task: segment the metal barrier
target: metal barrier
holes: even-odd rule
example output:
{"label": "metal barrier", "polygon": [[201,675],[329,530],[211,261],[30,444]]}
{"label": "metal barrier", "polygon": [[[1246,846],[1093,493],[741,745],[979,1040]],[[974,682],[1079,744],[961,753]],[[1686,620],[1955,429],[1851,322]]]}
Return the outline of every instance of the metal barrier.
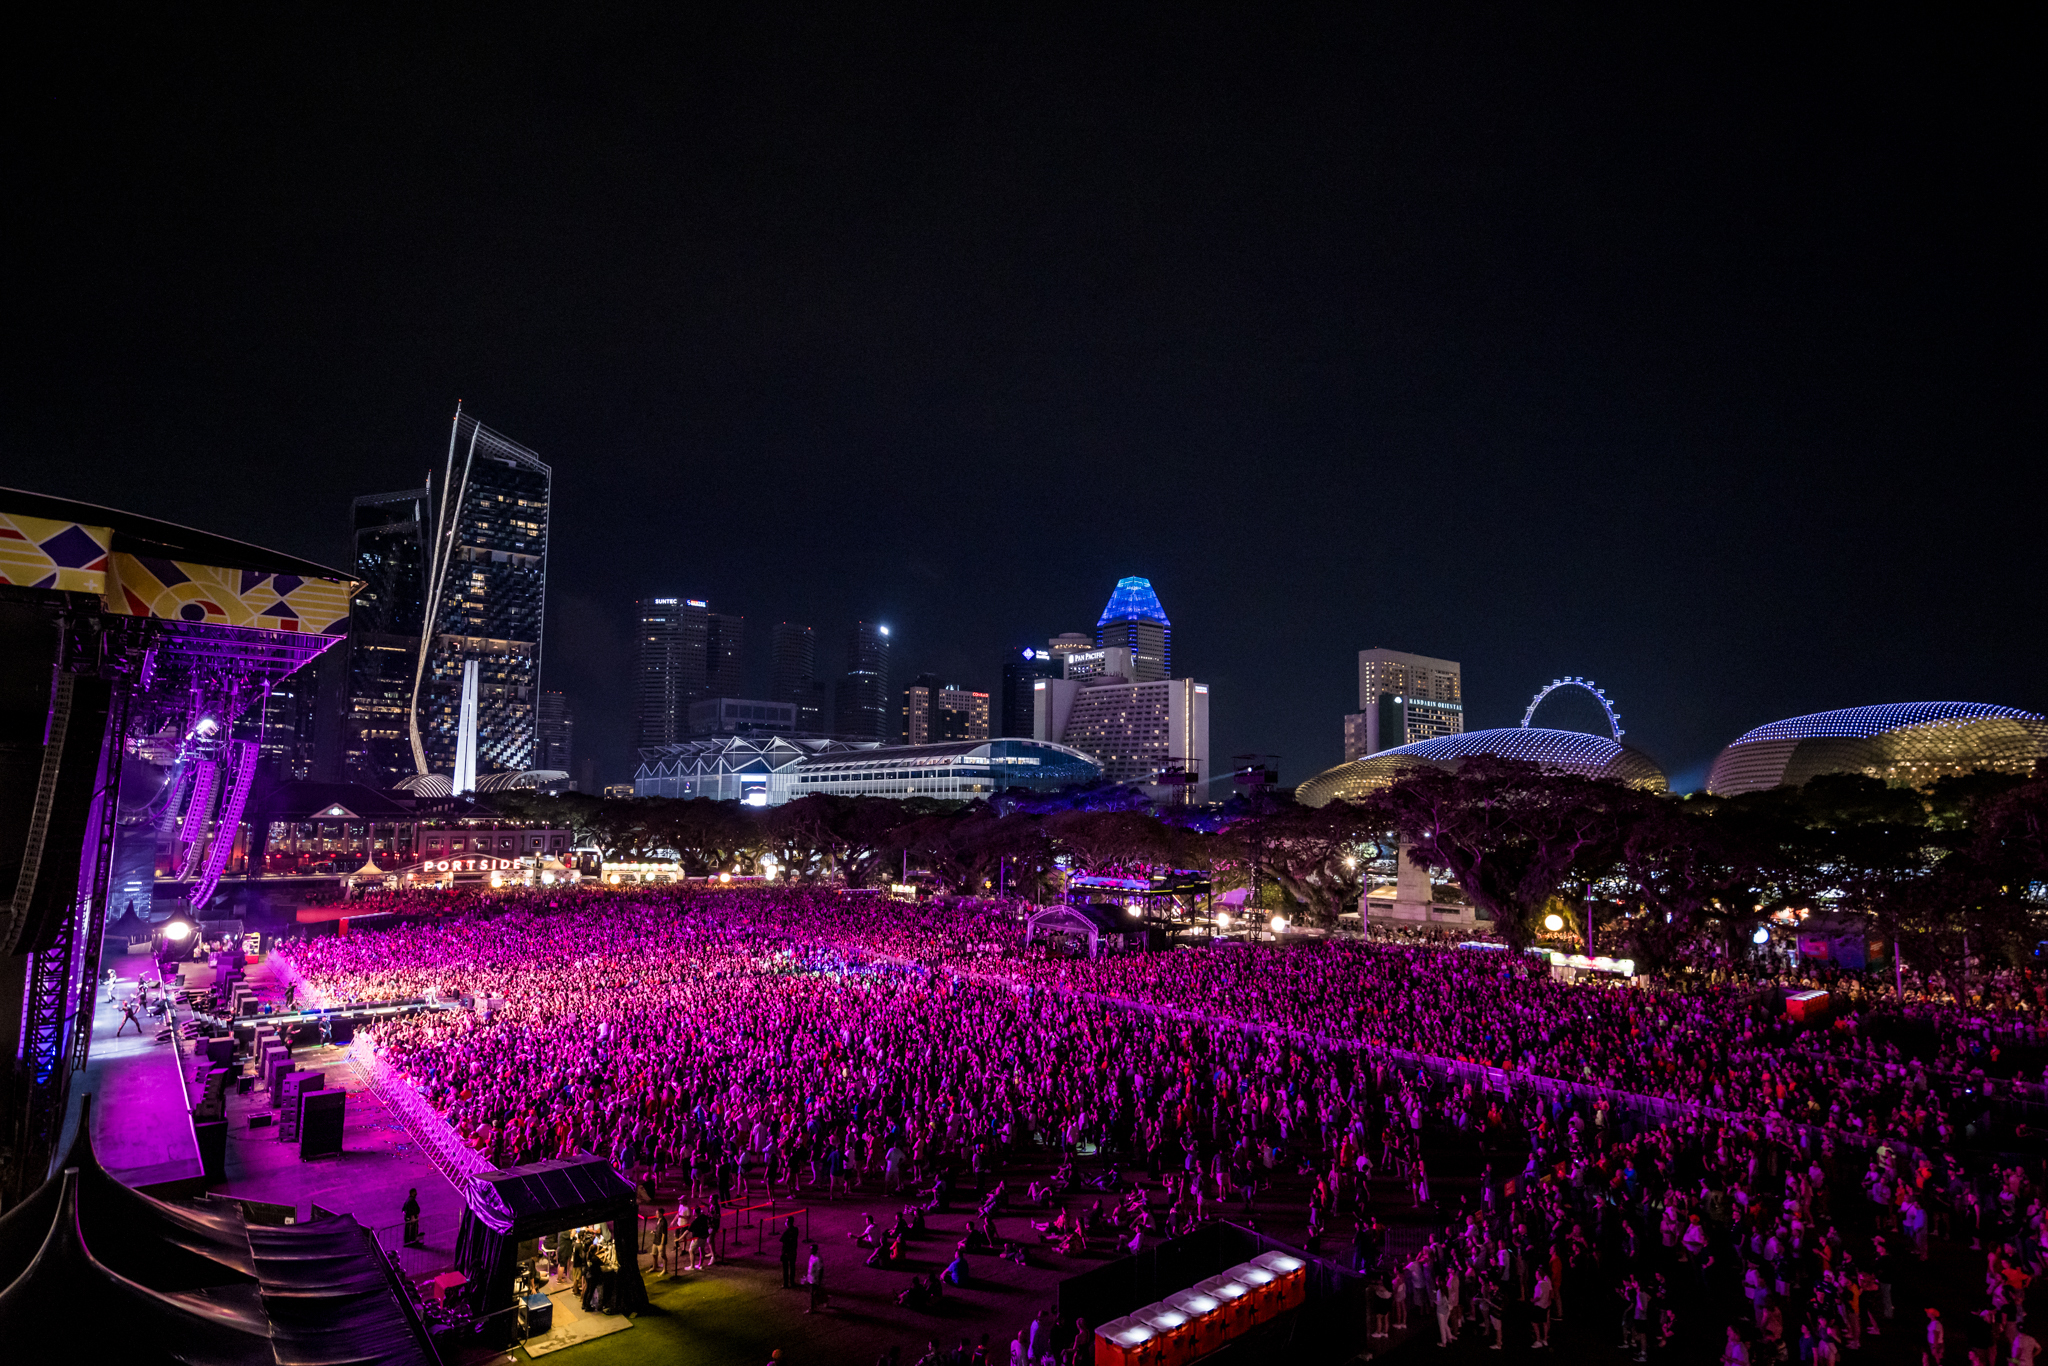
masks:
{"label": "metal barrier", "polygon": [[471,1178],[499,1170],[489,1160],[475,1150],[400,1077],[375,1052],[374,1040],[360,1034],[350,1045],[347,1058],[443,1175],[460,1191],[467,1191]]}

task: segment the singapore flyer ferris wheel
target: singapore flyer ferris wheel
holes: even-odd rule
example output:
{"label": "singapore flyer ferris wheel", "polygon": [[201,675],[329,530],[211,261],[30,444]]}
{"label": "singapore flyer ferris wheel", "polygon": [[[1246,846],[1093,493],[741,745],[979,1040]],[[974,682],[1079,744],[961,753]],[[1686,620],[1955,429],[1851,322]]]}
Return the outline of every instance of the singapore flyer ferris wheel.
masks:
{"label": "singapore flyer ferris wheel", "polygon": [[1579,688],[1591,694],[1599,703],[1609,724],[1613,738],[1618,742],[1625,733],[1619,723],[1619,716],[1609,698],[1591,679],[1568,677],[1552,681],[1537,692],[1530,702],[1520,723],[1522,728],[1530,728],[1533,717],[1540,704],[1553,692],[1561,688]]}

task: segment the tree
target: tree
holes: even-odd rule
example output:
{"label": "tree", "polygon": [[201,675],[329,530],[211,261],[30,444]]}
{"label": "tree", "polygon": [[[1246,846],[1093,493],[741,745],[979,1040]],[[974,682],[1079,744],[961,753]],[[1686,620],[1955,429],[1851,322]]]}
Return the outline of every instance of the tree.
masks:
{"label": "tree", "polygon": [[1221,839],[1221,857],[1248,870],[1255,866],[1297,902],[1305,906],[1313,922],[1332,925],[1340,913],[1358,908],[1366,872],[1377,851],[1383,827],[1371,806],[1334,801],[1316,809],[1287,802],[1265,813],[1246,817],[1227,827]]}
{"label": "tree", "polygon": [[1369,818],[1394,829],[1410,842],[1410,856],[1423,866],[1448,872],[1476,905],[1490,912],[1497,932],[1517,951],[1534,939],[1534,917],[1566,882],[1599,876],[1613,866],[1629,824],[1640,815],[1648,798],[1623,784],[1546,771],[1531,762],[1475,755],[1453,770],[1421,766],[1359,805]]}

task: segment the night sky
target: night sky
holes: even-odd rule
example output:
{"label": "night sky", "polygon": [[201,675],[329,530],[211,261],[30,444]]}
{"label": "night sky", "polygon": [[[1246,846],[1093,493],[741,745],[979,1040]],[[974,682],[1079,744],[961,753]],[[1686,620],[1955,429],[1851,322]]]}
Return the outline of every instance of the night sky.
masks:
{"label": "night sky", "polygon": [[[454,402],[550,461],[556,474],[545,685],[567,689],[603,781],[629,778],[631,599],[671,591],[747,616],[758,688],[774,621],[814,624],[831,673],[856,616],[892,626],[899,683],[926,669],[995,693],[1007,651],[1092,625],[1119,575],[1150,576],[1174,624],[1177,670],[1212,683],[1212,753],[1275,752],[1290,783],[1337,761],[1360,648],[1378,645],[1461,660],[1472,727],[1513,724],[1536,687],[1565,672],[1599,680],[1636,741],[1690,787],[1718,747],[1752,725],[1805,711],[1893,700],[1974,700],[2043,709],[2042,104],[2031,35],[1845,10],[1802,31],[1781,15],[1747,28],[1715,6],[1690,30],[1516,8],[1199,17],[1180,7],[1004,24],[942,9],[825,23],[738,4],[653,23],[484,9],[457,23],[403,9],[164,7],[15,43],[9,64],[8,352],[0,396],[0,483],[121,506],[340,565],[351,496],[412,486],[443,453]],[[1598,712],[1546,703],[1543,722],[1589,729]]]}

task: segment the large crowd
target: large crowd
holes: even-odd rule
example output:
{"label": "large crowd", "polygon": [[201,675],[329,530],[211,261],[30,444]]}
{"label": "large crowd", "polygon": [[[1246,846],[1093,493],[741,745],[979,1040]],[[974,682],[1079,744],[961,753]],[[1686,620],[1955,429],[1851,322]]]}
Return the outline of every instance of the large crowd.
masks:
{"label": "large crowd", "polygon": [[[1985,1250],[1989,1315],[1952,1311],[1957,1335],[2018,1341],[2024,1287],[2048,1241],[2030,1169],[1966,1164],[1953,1154],[2027,1142],[2010,1104],[1991,1115],[1986,1081],[2014,1090],[2014,1049],[1989,1040],[2030,1036],[2042,1002],[2023,978],[1989,980],[1967,1006],[1926,987],[1902,1004],[1867,1001],[1825,1026],[1794,1021],[1754,984],[1722,980],[1673,987],[1568,985],[1503,952],[1355,943],[1243,944],[1082,960],[1025,947],[1018,907],[994,900],[918,905],[830,890],[528,892],[289,949],[304,985],[326,1003],[465,995],[479,1008],[424,1013],[374,1026],[379,1053],[478,1151],[501,1166],[584,1149],[629,1167],[687,1172],[691,1191],[726,1196],[754,1185],[875,1185],[980,1212],[980,1245],[1133,1246],[1217,1212],[1250,1210],[1279,1173],[1305,1187],[1307,1237],[1377,1275],[1388,1320],[1542,1340],[1566,1304],[1619,1314],[1622,1335],[1644,1351],[1711,1320],[1731,1359],[1823,1361],[1894,1325],[1887,1288],[1939,1231]],[[1428,1200],[1430,1135],[1474,1139],[1499,1162],[1462,1216],[1409,1256],[1386,1254],[1367,1183],[1396,1176],[1418,1204]],[[1509,1101],[1449,1064],[1460,1060],[1568,1084]],[[1630,1108],[1638,1096],[1675,1103],[1654,1123]],[[1118,1170],[1150,1177],[1155,1197],[1132,1196]],[[1860,1192],[1853,1221],[1834,1208],[1844,1188]],[[1027,1187],[1016,1173],[1034,1163],[1058,1169]],[[1068,1213],[1047,1209],[1054,1194],[1087,1196]],[[1029,1206],[1049,1214],[1031,1225],[1004,1218]],[[888,1265],[887,1230],[872,1239],[875,1264]]]}

